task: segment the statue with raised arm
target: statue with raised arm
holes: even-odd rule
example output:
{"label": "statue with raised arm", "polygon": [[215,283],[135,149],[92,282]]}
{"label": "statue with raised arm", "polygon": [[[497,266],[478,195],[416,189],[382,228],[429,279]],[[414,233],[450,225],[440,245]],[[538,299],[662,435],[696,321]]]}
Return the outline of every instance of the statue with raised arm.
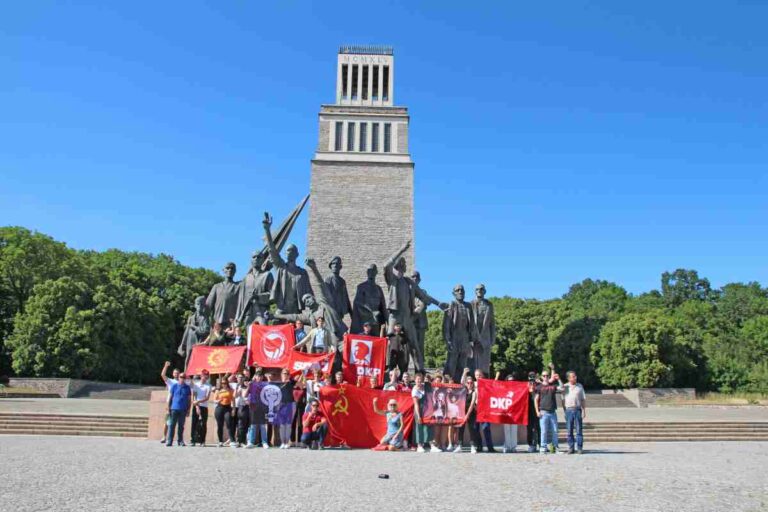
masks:
{"label": "statue with raised arm", "polygon": [[236,271],[236,265],[232,262],[228,262],[224,267],[223,272],[225,279],[221,282],[214,285],[208,295],[205,304],[206,309],[212,314],[212,324],[220,324],[222,328],[227,328],[235,321],[237,312],[239,292],[239,282],[235,282],[234,278]]}
{"label": "statue with raised arm", "polygon": [[382,289],[376,282],[376,278],[379,270],[375,264],[370,264],[367,270],[367,280],[361,283],[357,286],[352,308],[352,319],[351,332],[355,334],[359,334],[363,333],[363,326],[367,321],[371,326],[371,330],[375,335],[379,335],[381,326],[387,319],[387,313],[385,297]]}
{"label": "statue with raised arm", "polygon": [[312,294],[312,289],[307,271],[295,264],[299,254],[297,247],[291,243],[286,249],[286,260],[282,259],[273,241],[270,229],[272,224],[272,219],[266,211],[263,222],[265,234],[265,239],[269,252],[270,261],[276,269],[276,277],[272,286],[270,298],[276,305],[278,313],[297,314],[304,308],[303,297],[307,294]]}
{"label": "statue with raised arm", "polygon": [[485,298],[486,292],[485,284],[478,284],[475,289],[476,297],[471,303],[474,317],[477,328],[477,338],[474,344],[473,349],[474,367],[483,371],[486,375],[490,375],[490,370],[491,348],[495,342],[496,336],[495,314],[493,304]]}
{"label": "statue with raised arm", "polygon": [[342,259],[338,256],[334,256],[328,266],[333,274],[325,278],[324,283],[327,285],[333,299],[333,306],[343,322],[346,315],[351,314],[352,309],[348,294],[346,282],[340,275],[342,267]]}
{"label": "statue with raised arm", "polygon": [[179,355],[185,357],[185,367],[194,346],[206,339],[210,331],[210,324],[205,313],[205,296],[198,296],[195,300],[195,312],[190,315],[187,320],[181,342],[177,350]]}
{"label": "statue with raised arm", "polygon": [[[391,336],[394,331],[394,325],[400,323],[409,340],[416,340],[417,336],[413,315],[416,297],[428,304],[435,304],[442,308],[447,308],[447,304],[440,303],[426,294],[406,275],[407,267],[404,255],[410,246],[410,241],[403,245],[387,262],[384,268],[385,280],[388,288],[386,296],[386,305],[388,312],[387,334]],[[417,370],[423,370],[423,352],[418,353],[418,345],[411,352],[417,356],[414,364]]]}
{"label": "statue with raised arm", "polygon": [[456,382],[460,381],[467,359],[471,355],[472,345],[476,338],[476,327],[472,307],[469,303],[464,301],[465,293],[464,286],[459,284],[454,287],[453,291],[454,299],[444,312],[443,325],[443,335],[447,350],[447,358],[444,373],[453,377]]}
{"label": "statue with raised arm", "polygon": [[239,325],[243,324],[246,328],[254,322],[264,325],[269,308],[271,292],[275,279],[265,266],[268,258],[268,254],[258,251],[253,251],[251,261],[251,266],[248,272],[240,283],[240,287],[236,317],[236,323]]}

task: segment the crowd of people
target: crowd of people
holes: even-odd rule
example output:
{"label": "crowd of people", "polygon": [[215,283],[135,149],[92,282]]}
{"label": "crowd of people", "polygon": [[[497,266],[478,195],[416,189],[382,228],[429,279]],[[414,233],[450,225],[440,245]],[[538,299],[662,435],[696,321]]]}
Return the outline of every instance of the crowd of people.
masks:
{"label": "crowd of people", "polygon": [[[166,362],[160,374],[168,389],[166,422],[162,442],[167,446],[186,446],[184,439],[184,426],[187,416],[191,415],[191,446],[206,446],[209,409],[213,407],[217,430],[217,446],[234,448],[277,447],[284,449],[295,447],[323,450],[329,422],[321,409],[319,400],[321,387],[345,384],[371,388],[378,388],[378,378],[358,378],[356,383],[347,383],[341,370],[324,373],[317,366],[292,378],[288,369],[266,369],[246,367],[236,375],[220,375],[212,385],[207,370],[195,377],[174,369],[169,377],[170,362]],[[380,389],[410,393],[413,401],[414,422],[409,435],[405,436],[405,424],[396,399],[388,400],[386,409],[379,409],[376,399],[371,405],[375,412],[386,416],[387,430],[376,450],[413,450],[420,453],[461,452],[469,445],[470,453],[497,452],[489,423],[477,421],[477,381],[486,377],[482,371],[465,368],[459,382],[454,382],[451,374],[401,371],[396,364],[389,369],[385,383]],[[574,372],[567,371],[565,384],[551,366],[538,373],[528,373],[528,398],[527,451],[533,453],[583,453],[583,420],[586,414],[585,393]],[[464,421],[457,423],[428,424],[423,422],[427,393],[431,386],[456,383],[466,388]],[[256,390],[261,382],[291,382],[292,400],[281,404],[274,417],[267,421],[250,406],[257,402]],[[557,394],[561,394],[566,423],[568,452],[558,451],[558,413]],[[517,451],[517,425],[504,425],[501,451],[508,454]],[[458,404],[444,396],[446,417],[457,417]],[[319,336],[311,334],[298,341],[312,351]],[[513,380],[517,376],[511,373],[506,379]]]}

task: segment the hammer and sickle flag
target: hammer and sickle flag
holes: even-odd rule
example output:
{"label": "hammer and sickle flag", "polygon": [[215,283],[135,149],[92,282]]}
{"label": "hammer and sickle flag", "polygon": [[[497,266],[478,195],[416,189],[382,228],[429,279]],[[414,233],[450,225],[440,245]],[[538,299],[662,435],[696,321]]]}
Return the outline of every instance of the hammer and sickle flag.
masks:
{"label": "hammer and sickle flag", "polygon": [[242,362],[246,347],[242,346],[220,347],[214,347],[201,345],[193,346],[191,355],[186,369],[186,373],[192,375],[199,375],[204,369],[213,374],[235,373],[239,370]]}
{"label": "hammer and sickle flag", "polygon": [[325,386],[321,388],[319,397],[321,410],[328,420],[329,429],[324,442],[329,446],[338,446],[344,444],[352,448],[374,448],[387,431],[386,417],[374,412],[372,399],[377,398],[377,406],[379,410],[387,409],[387,401],[394,398],[398,404],[398,410],[403,416],[405,438],[409,435],[413,421],[413,401],[409,392],[385,391],[362,388],[349,384],[339,386]]}

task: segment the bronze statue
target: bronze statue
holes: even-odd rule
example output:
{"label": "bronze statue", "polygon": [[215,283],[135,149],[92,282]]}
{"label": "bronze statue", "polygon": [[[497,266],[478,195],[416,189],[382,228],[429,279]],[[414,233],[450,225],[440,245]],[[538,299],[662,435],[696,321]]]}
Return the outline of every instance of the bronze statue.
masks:
{"label": "bronze statue", "polygon": [[492,303],[485,298],[486,292],[485,284],[478,284],[475,289],[476,297],[471,303],[474,317],[477,328],[477,338],[473,347],[474,368],[482,370],[486,375],[490,375],[490,364],[491,350],[496,338],[496,329],[494,308]]}
{"label": "bronze statue", "polygon": [[222,328],[228,327],[235,321],[237,312],[239,291],[239,283],[234,281],[234,276],[236,272],[236,265],[232,262],[228,262],[223,269],[225,280],[214,285],[209,293],[205,303],[206,309],[212,313],[212,324],[220,324]]}
{"label": "bronze statue", "polygon": [[378,271],[376,264],[371,264],[367,270],[367,280],[359,284],[356,289],[355,298],[353,303],[352,314],[351,332],[355,334],[359,334],[363,333],[363,325],[367,322],[370,324],[371,332],[377,336],[379,335],[381,329],[381,325],[387,320],[387,314],[386,303],[383,290],[376,282],[376,278]]}
{"label": "bronze statue", "polygon": [[205,296],[199,296],[194,300],[195,312],[188,317],[182,339],[177,351],[179,355],[185,357],[185,367],[191,354],[192,348],[197,344],[205,340],[210,331],[210,324],[205,313]]}
{"label": "bronze statue", "polygon": [[334,256],[329,264],[332,275],[325,278],[324,282],[328,287],[333,299],[333,305],[340,318],[343,320],[347,314],[351,314],[352,309],[349,298],[345,280],[339,275],[342,268],[342,259],[338,256]]}
{"label": "bronze statue", "polygon": [[254,251],[252,255],[251,264],[249,271],[240,283],[236,320],[237,324],[247,327],[254,322],[265,324],[266,315],[269,309],[271,292],[274,282],[274,278],[269,270],[265,270],[267,262],[268,255],[262,252]]}
{"label": "bronze statue", "polygon": [[312,295],[312,289],[307,271],[295,264],[299,254],[297,247],[293,244],[288,245],[286,252],[287,261],[282,259],[273,241],[270,229],[273,220],[266,211],[263,222],[265,238],[269,252],[270,260],[277,270],[277,275],[271,291],[271,301],[276,304],[277,312],[289,314],[297,314],[304,309],[303,297],[308,294]]}
{"label": "bronze statue", "polygon": [[[417,340],[417,335],[414,323],[413,314],[416,297],[425,303],[438,305],[442,308],[447,307],[447,304],[440,303],[425,293],[406,275],[406,262],[403,256],[410,246],[410,240],[404,246],[395,253],[387,262],[384,268],[385,278],[388,288],[386,296],[386,303],[388,314],[387,335],[393,334],[395,324],[400,323],[409,340]],[[414,350],[417,357],[414,363],[418,370],[423,370],[423,352],[419,353],[419,347],[415,345]]]}
{"label": "bronze statue", "polygon": [[[412,341],[416,348],[418,354],[422,358],[414,363],[416,368],[423,368],[424,346],[425,334],[428,328],[428,322],[427,309],[429,304],[439,304],[437,300],[433,298],[423,290],[419,289],[421,280],[420,272],[414,271],[411,276],[412,283],[422,292],[415,295],[413,313],[414,321],[414,325],[416,332],[416,339]],[[419,297],[427,297],[429,301],[424,301]]]}
{"label": "bronze statue", "polygon": [[443,335],[447,350],[447,358],[444,373],[452,376],[455,382],[459,382],[468,357],[471,356],[472,345],[476,338],[476,326],[471,305],[464,301],[465,293],[463,285],[456,285],[453,291],[454,299],[444,313],[443,326]]}

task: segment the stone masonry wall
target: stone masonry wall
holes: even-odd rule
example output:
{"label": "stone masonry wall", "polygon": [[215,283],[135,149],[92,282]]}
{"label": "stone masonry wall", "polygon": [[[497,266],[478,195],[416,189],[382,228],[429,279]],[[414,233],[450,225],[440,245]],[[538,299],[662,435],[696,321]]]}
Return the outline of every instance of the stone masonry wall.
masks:
{"label": "stone masonry wall", "polygon": [[[341,256],[343,263],[342,277],[346,279],[351,301],[358,284],[366,279],[366,269],[370,263],[376,263],[379,268],[378,283],[384,288],[383,267],[389,257],[408,240],[413,240],[413,164],[341,162],[316,161],[312,162],[310,197],[310,210],[307,240],[307,253],[316,260],[323,276],[329,275],[328,263],[334,255]],[[413,245],[406,255],[409,273],[414,268]]]}

